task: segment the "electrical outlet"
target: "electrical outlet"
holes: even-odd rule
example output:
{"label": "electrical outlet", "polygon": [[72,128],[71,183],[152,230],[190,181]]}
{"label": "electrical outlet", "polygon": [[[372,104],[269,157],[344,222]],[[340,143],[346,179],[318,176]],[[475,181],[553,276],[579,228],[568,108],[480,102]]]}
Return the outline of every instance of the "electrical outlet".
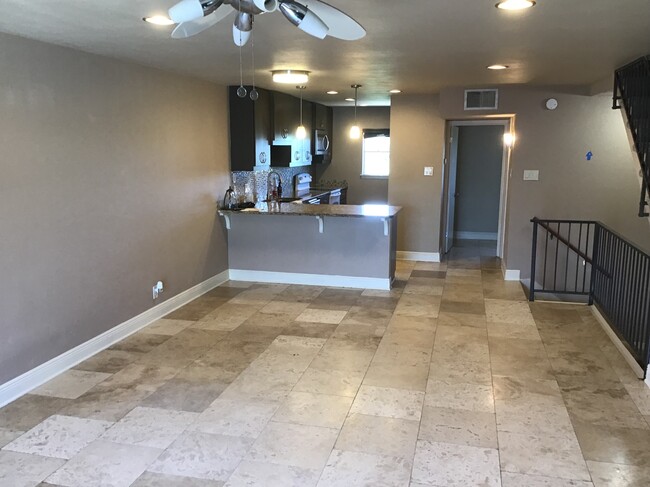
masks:
{"label": "electrical outlet", "polygon": [[155,300],[160,296],[158,295],[164,291],[163,281],[158,281],[153,287],[152,292],[153,296],[153,300]]}
{"label": "electrical outlet", "polygon": [[538,181],[539,179],[539,170],[524,170],[524,174],[523,179],[525,181]]}
{"label": "electrical outlet", "polygon": [[433,176],[433,167],[424,167],[424,176]]}

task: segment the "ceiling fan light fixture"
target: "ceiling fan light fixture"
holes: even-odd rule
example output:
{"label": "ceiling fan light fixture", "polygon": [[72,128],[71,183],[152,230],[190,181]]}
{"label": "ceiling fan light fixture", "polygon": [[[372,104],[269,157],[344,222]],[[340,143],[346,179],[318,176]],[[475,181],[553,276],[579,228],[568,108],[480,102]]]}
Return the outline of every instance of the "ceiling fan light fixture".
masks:
{"label": "ceiling fan light fixture", "polygon": [[183,0],[176,4],[169,9],[168,12],[170,19],[177,23],[187,22],[195,20],[204,16],[203,7],[199,0]]}
{"label": "ceiling fan light fixture", "polygon": [[284,84],[299,84],[303,85],[307,83],[309,79],[309,71],[299,70],[295,70],[288,69],[284,70],[272,70],[272,78],[274,82]]}
{"label": "ceiling fan light fixture", "polygon": [[285,17],[289,21],[300,29],[309,34],[320,39],[324,39],[327,35],[329,28],[320,17],[315,14],[305,6],[292,0],[286,0],[279,4],[279,9]]}
{"label": "ceiling fan light fixture", "polygon": [[279,4],[278,0],[253,0],[254,5],[259,9],[266,13],[273,12],[278,9]]}
{"label": "ceiling fan light fixture", "polygon": [[504,70],[509,69],[509,65],[495,64],[493,65],[491,65],[487,66],[487,69],[492,70]]}
{"label": "ceiling fan light fixture", "polygon": [[525,9],[530,8],[536,5],[536,0],[502,0],[495,5],[497,8],[507,10],[521,10]]}
{"label": "ceiling fan light fixture", "polygon": [[168,26],[173,25],[176,23],[168,17],[163,15],[156,15],[149,17],[144,17],[142,20],[148,23],[159,26]]}

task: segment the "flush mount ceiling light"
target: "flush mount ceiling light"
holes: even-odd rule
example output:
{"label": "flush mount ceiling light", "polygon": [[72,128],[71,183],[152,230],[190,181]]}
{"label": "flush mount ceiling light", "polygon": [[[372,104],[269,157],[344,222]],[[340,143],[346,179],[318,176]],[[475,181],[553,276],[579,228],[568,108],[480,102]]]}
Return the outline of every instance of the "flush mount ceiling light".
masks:
{"label": "flush mount ceiling light", "polygon": [[398,94],[402,92],[401,90],[397,89],[393,89],[389,91],[389,93],[394,94]]}
{"label": "flush mount ceiling light", "polygon": [[299,70],[276,70],[272,71],[272,80],[277,83],[288,84],[296,84],[303,85],[307,83],[309,79],[309,71]]}
{"label": "flush mount ceiling light", "polygon": [[148,23],[160,26],[167,26],[176,24],[169,18],[165,16],[161,15],[157,15],[149,17],[144,17],[142,20]]}
{"label": "flush mount ceiling light", "polygon": [[355,100],[355,98],[345,98],[345,101],[352,102],[356,101]]}
{"label": "flush mount ceiling light", "polygon": [[532,0],[502,0],[495,5],[497,8],[507,10],[521,10],[525,9],[530,8],[536,5],[536,1]]}
{"label": "flush mount ceiling light", "polygon": [[355,121],[353,126],[350,129],[349,135],[351,139],[359,139],[361,134],[361,130],[357,123],[357,111],[358,89],[363,85],[354,84],[350,86],[355,90],[354,105],[354,117]]}
{"label": "flush mount ceiling light", "polygon": [[326,94],[331,95],[336,95],[340,92],[333,90],[329,90],[331,91],[327,91]]}
{"label": "flush mount ceiling light", "polygon": [[509,68],[510,67],[508,65],[496,64],[493,65],[487,66],[487,69],[492,70],[504,70]]}

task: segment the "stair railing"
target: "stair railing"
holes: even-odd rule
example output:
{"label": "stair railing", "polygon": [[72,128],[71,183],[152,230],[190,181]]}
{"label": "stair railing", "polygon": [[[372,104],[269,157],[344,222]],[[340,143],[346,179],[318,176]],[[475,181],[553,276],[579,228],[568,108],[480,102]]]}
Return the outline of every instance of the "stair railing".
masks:
{"label": "stair railing", "polygon": [[541,294],[557,299],[584,300],[597,308],[645,372],[650,362],[650,255],[598,221],[560,220],[544,220],[533,217],[533,235],[529,300],[533,301]]}
{"label": "stair railing", "polygon": [[646,198],[650,193],[650,56],[646,56],[616,70],[614,78],[613,109],[624,109],[632,136],[636,152],[638,156],[641,168],[642,182],[641,194],[639,206],[639,216],[646,217],[650,215],[647,208],[650,203]]}

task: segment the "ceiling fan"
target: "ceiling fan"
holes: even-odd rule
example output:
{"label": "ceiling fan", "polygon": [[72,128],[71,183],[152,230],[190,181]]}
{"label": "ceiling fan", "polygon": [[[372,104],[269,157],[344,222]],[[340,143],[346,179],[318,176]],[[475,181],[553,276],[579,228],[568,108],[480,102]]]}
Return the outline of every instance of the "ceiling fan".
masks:
{"label": "ceiling fan", "polygon": [[177,39],[190,37],[198,34],[234,13],[236,14],[233,26],[233,38],[236,45],[241,46],[245,45],[251,34],[254,16],[279,11],[294,25],[308,34],[321,39],[329,36],[345,40],[358,40],[365,36],[366,31],[358,22],[340,10],[319,0],[232,0],[183,0],[169,9],[169,17],[178,24],[172,33],[172,37]]}

